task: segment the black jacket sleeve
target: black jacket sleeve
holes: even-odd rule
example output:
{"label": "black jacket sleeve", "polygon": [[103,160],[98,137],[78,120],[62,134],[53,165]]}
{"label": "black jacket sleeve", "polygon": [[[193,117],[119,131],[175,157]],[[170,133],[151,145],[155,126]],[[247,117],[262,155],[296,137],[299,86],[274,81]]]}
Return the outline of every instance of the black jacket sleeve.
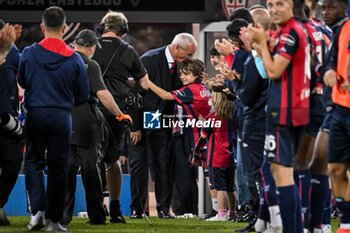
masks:
{"label": "black jacket sleeve", "polygon": [[261,87],[264,86],[263,81],[264,81],[259,74],[259,73],[255,65],[254,59],[253,56],[249,56],[245,64],[245,68],[244,77],[243,75],[241,86],[237,93],[239,98],[245,106],[250,107],[256,103],[260,97],[261,95]]}

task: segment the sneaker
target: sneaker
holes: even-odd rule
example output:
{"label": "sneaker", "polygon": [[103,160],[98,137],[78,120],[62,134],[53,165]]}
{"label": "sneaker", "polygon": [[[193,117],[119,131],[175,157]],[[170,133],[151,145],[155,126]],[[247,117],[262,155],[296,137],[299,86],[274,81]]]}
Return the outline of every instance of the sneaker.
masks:
{"label": "sneaker", "polygon": [[236,214],[232,214],[228,213],[227,216],[228,221],[231,221],[236,222],[237,221],[237,217]]}
{"label": "sneaker", "polygon": [[130,216],[130,219],[142,219],[143,217],[143,216],[142,212],[141,212],[134,210],[133,210]]}
{"label": "sneaker", "polygon": [[220,217],[217,213],[216,215],[212,217],[205,220],[206,221],[227,221],[228,220],[227,215],[226,215],[222,217]]}
{"label": "sneaker", "polygon": [[170,212],[168,209],[166,209],[158,211],[158,217],[162,219],[173,219],[174,217]]}
{"label": "sneaker", "polygon": [[251,232],[255,232],[255,230],[254,225],[256,221],[255,220],[251,220],[253,221],[250,221],[248,225],[244,228],[238,229],[233,232],[246,233]]}
{"label": "sneaker", "polygon": [[27,225],[27,229],[30,230],[41,230],[39,229],[44,228],[44,215],[43,211],[38,211],[35,215],[31,215],[31,219],[29,224]]}
{"label": "sneaker", "polygon": [[213,217],[217,215],[217,211],[214,210],[213,209],[211,214],[207,214],[203,219],[205,220]]}
{"label": "sneaker", "polygon": [[119,201],[116,201],[112,203],[111,201],[109,210],[110,218],[110,222],[113,223],[126,223],[126,221],[122,214],[122,210],[121,212]]}
{"label": "sneaker", "polygon": [[11,225],[10,221],[8,219],[4,209],[2,208],[0,208],[0,226],[4,226]]}
{"label": "sneaker", "polygon": [[248,207],[244,207],[242,208],[238,211],[237,218],[237,222],[250,222],[256,218],[255,213],[255,212]]}
{"label": "sneaker", "polygon": [[252,221],[254,221],[255,223],[256,216],[255,212],[253,210],[249,210],[246,214],[242,216],[242,222],[248,222],[248,223]]}
{"label": "sneaker", "polygon": [[322,225],[322,233],[332,233],[332,228],[330,224],[324,224],[326,225]]}
{"label": "sneaker", "polygon": [[262,232],[266,231],[267,227],[267,222],[262,219],[258,218],[254,225],[254,228],[256,232]]}
{"label": "sneaker", "polygon": [[263,232],[265,233],[282,233],[282,227],[280,226],[271,226],[265,231]]}
{"label": "sneaker", "polygon": [[55,223],[53,222],[49,219],[45,219],[45,231],[58,232],[68,232],[67,228],[63,227],[60,223]]}

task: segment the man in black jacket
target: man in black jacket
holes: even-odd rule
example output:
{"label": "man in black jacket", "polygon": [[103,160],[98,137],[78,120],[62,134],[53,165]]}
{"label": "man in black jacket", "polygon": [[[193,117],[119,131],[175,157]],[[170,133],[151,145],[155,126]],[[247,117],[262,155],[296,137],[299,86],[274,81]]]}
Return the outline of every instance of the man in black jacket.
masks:
{"label": "man in black jacket", "polygon": [[88,72],[91,91],[90,92],[90,98],[88,102],[82,105],[75,107],[72,113],[72,134],[71,149],[68,164],[68,179],[64,214],[62,223],[68,225],[72,218],[75,200],[76,180],[76,176],[80,168],[83,184],[85,189],[87,210],[90,224],[105,224],[105,211],[103,205],[103,192],[101,180],[101,173],[99,167],[99,163],[102,159],[101,146],[103,139],[103,129],[102,114],[98,109],[97,105],[99,101],[116,117],[115,121],[120,121],[125,119],[131,121],[130,116],[123,114],[116,103],[102,80],[102,76],[100,68],[96,61],[91,60],[97,46],[100,46],[98,39],[93,31],[87,29],[82,31],[75,37],[75,49],[81,56],[86,66]]}
{"label": "man in black jacket", "polygon": [[[171,129],[167,129],[147,130],[143,130],[141,141],[136,143],[131,149],[131,153],[129,157],[131,177],[131,187],[132,199],[131,208],[133,212],[130,218],[141,218],[142,210],[145,204],[147,195],[148,169],[147,164],[147,151],[151,152],[151,157],[154,168],[155,191],[157,206],[158,216],[165,219],[174,217],[169,212],[170,204],[172,196],[173,178],[173,166],[174,154],[169,152],[172,133]],[[197,43],[192,35],[187,33],[181,33],[175,36],[175,37],[170,45],[148,51],[141,58],[144,65],[147,70],[150,80],[158,86],[167,91],[175,90],[182,86],[176,70],[176,63],[180,62],[192,56],[195,52],[197,48]],[[170,115],[174,114],[175,102],[164,101],[151,91],[147,91],[144,95],[144,112],[157,111],[163,114]]]}

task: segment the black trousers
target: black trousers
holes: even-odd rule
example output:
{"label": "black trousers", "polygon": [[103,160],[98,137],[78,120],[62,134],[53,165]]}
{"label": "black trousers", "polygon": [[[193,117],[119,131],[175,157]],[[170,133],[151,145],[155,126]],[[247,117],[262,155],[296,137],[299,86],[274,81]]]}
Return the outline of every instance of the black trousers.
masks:
{"label": "black trousers", "polygon": [[0,168],[1,172],[0,173],[0,208],[3,208],[7,202],[11,192],[17,180],[18,174],[20,170],[22,160],[21,143],[10,140],[5,142],[0,142]]}
{"label": "black trousers", "polygon": [[130,182],[131,200],[130,209],[135,211],[139,213],[142,213],[144,207],[147,199],[148,191],[148,161],[146,141],[145,135],[143,135],[141,140],[136,146],[130,143],[128,156],[130,172]]}
{"label": "black trousers", "polygon": [[191,165],[189,159],[189,150],[187,146],[186,139],[186,135],[180,135],[172,137],[171,151],[173,153],[174,161],[174,180],[173,195],[171,204],[173,212],[177,215],[182,215],[188,213],[198,214],[198,191],[197,180],[196,182],[198,172],[196,167]]}
{"label": "black trousers", "polygon": [[71,222],[74,209],[75,200],[76,182],[76,176],[80,168],[81,175],[85,191],[86,197],[86,201],[87,211],[89,218],[90,222],[96,224],[100,223],[104,223],[106,219],[105,211],[103,205],[103,195],[101,177],[101,173],[99,167],[99,162],[102,156],[97,146],[88,148],[83,148],[78,146],[72,145],[71,148],[71,152],[68,161],[68,176],[67,189],[65,197],[65,206],[62,223],[67,225]]}
{"label": "black trousers", "polygon": [[173,189],[173,153],[169,153],[169,151],[171,140],[171,132],[167,129],[160,129],[162,130],[147,131],[143,131],[141,142],[136,145],[131,145],[130,148],[129,160],[130,164],[131,187],[131,209],[140,212],[145,205],[148,191],[147,187],[148,183],[148,153],[152,162],[154,170],[155,192],[156,200],[157,204],[156,205],[158,211],[171,208],[170,207]]}
{"label": "black trousers", "polygon": [[264,135],[251,135],[247,141],[246,140],[247,144],[243,145],[242,142],[242,149],[244,153],[244,156],[242,156],[242,161],[243,165],[244,173],[247,178],[249,191],[251,193],[249,202],[254,211],[259,211],[260,189],[262,183],[260,171],[261,166],[263,162],[264,144],[265,139]]}

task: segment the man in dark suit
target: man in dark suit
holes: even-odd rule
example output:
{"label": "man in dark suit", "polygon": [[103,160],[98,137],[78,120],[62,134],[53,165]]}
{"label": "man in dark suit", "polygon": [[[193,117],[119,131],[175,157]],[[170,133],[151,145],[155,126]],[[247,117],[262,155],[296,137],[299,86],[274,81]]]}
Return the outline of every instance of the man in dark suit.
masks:
{"label": "man in dark suit", "polygon": [[[146,201],[147,195],[148,173],[147,150],[150,154],[152,163],[154,168],[155,192],[157,206],[158,216],[165,219],[174,217],[169,212],[170,204],[172,196],[174,153],[169,153],[169,150],[172,138],[172,132],[171,128],[162,128],[154,130],[141,130],[142,126],[140,126],[138,132],[133,132],[143,136],[139,136],[137,140],[133,140],[133,144],[129,158],[130,162],[131,184],[132,201],[131,206],[132,211],[131,218],[142,218],[142,211]],[[181,82],[177,74],[176,63],[180,62],[192,56],[196,51],[197,47],[197,43],[192,35],[187,33],[181,33],[176,35],[170,45],[148,51],[141,58],[142,61],[149,75],[150,80],[157,85],[167,91],[175,90],[181,87]],[[154,112],[158,111],[164,115],[170,115],[174,114],[175,106],[175,102],[164,101],[151,91],[147,91],[144,95],[144,104],[143,113],[148,112]]]}

